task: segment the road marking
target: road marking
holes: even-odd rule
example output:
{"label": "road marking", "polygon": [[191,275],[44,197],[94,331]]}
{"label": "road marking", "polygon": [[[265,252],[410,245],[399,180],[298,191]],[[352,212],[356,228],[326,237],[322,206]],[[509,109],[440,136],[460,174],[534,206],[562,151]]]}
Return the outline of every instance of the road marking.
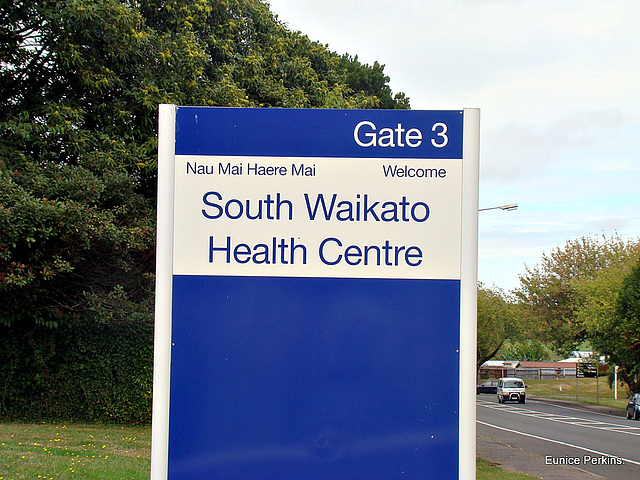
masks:
{"label": "road marking", "polygon": [[485,403],[481,401],[476,405],[496,410],[503,410],[509,413],[529,417],[582,427],[586,428],[590,428],[618,433],[622,433],[635,436],[640,436],[640,427],[604,422],[576,417],[549,413],[539,412],[521,407],[512,406],[504,404]]}
{"label": "road marking", "polygon": [[581,450],[587,452],[602,456],[605,456],[619,459],[626,463],[634,464],[640,466],[640,462],[638,462],[625,458],[599,451],[576,445],[531,434],[491,424],[478,420],[476,422],[483,425],[500,430],[509,432],[532,438],[541,440]]}
{"label": "road marking", "polygon": [[[585,412],[585,408],[572,407],[564,405],[553,403],[554,407],[559,408],[575,411],[583,413]],[[589,413],[593,415],[605,416],[606,417],[621,418],[620,416],[607,413],[599,412],[590,410]],[[548,405],[549,403],[532,399],[529,401],[532,403],[544,405]]]}

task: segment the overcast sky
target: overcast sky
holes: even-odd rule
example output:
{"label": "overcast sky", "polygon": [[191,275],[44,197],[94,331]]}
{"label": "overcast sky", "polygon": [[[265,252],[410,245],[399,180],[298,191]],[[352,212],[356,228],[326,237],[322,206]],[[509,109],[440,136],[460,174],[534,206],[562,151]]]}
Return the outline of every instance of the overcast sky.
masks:
{"label": "overcast sky", "polygon": [[495,210],[479,213],[479,280],[509,290],[518,286],[518,275],[539,262],[542,253],[580,236],[617,234],[626,239],[640,236],[640,3],[636,0],[591,1],[587,0],[394,0],[270,0],[271,10],[292,30],[300,31],[334,51],[358,56],[361,62],[371,64],[376,61],[384,65],[393,92],[403,92],[410,98],[412,108],[428,110],[473,107],[481,108],[481,154],[480,207],[519,203],[518,210],[510,212]]}

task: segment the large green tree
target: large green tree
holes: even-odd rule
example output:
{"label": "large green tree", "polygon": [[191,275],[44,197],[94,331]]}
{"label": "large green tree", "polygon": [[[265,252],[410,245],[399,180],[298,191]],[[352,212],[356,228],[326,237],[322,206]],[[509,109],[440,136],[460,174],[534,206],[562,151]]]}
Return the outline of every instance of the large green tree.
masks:
{"label": "large green tree", "polygon": [[605,356],[610,366],[616,365],[619,367],[618,374],[629,387],[631,392],[640,391],[640,315],[638,300],[640,293],[640,264],[636,258],[629,258],[627,262],[620,262],[601,271],[592,278],[576,282],[576,291],[580,304],[575,317],[586,329],[589,342],[598,353]]}
{"label": "large green tree", "polygon": [[[640,252],[640,244],[636,241],[626,241],[617,236],[606,237],[591,236],[567,241],[564,246],[555,248],[548,254],[543,254],[540,263],[532,268],[527,267],[525,274],[520,277],[520,286],[516,293],[518,299],[527,309],[532,322],[532,335],[555,346],[560,353],[568,353],[590,337],[591,327],[587,318],[595,319],[596,311],[602,313],[602,308],[595,309],[594,306],[611,299],[630,265],[637,259]],[[587,315],[585,309],[590,309],[591,313]]]}
{"label": "large green tree", "polygon": [[21,320],[52,326],[73,314],[99,311],[101,318],[126,315],[127,309],[149,304],[154,254],[156,114],[158,103],[259,107],[408,108],[408,100],[401,94],[393,98],[381,65],[365,66],[349,55],[338,55],[300,33],[285,29],[262,0],[43,0],[0,3],[0,231],[0,322],[9,325]]}
{"label": "large green tree", "polygon": [[84,420],[147,421],[150,413],[155,236],[157,113],[159,103],[213,106],[339,108],[409,108],[408,99],[401,93],[393,97],[381,64],[365,65],[347,54],[341,55],[282,25],[263,0],[26,0],[0,3],[0,379],[0,416],[76,418]]}

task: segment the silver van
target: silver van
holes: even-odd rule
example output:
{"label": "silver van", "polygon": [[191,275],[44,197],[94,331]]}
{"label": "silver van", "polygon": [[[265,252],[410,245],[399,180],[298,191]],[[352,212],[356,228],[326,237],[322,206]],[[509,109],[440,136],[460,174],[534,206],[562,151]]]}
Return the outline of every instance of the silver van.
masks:
{"label": "silver van", "polygon": [[508,401],[515,401],[524,404],[526,400],[526,391],[525,393],[526,385],[522,379],[513,377],[509,377],[505,378],[500,378],[498,382],[497,391],[497,398],[499,403],[504,403]]}

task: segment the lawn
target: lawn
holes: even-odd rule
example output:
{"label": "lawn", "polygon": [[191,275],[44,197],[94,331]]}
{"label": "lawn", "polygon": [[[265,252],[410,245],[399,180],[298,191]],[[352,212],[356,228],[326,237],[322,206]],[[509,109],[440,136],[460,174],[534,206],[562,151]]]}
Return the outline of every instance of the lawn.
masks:
{"label": "lawn", "polygon": [[525,380],[527,387],[527,396],[534,396],[570,400],[576,401],[576,386],[578,391],[578,401],[588,403],[596,403],[603,405],[624,409],[627,403],[628,391],[626,387],[618,386],[618,400],[614,399],[614,389],[610,388],[606,377],[600,377],[599,379],[593,378],[578,378],[576,383],[576,378],[535,380]]}
{"label": "lawn", "polygon": [[36,479],[61,480],[66,479],[99,480],[148,480],[150,467],[150,428],[106,425],[39,424],[0,423],[0,480]]}

